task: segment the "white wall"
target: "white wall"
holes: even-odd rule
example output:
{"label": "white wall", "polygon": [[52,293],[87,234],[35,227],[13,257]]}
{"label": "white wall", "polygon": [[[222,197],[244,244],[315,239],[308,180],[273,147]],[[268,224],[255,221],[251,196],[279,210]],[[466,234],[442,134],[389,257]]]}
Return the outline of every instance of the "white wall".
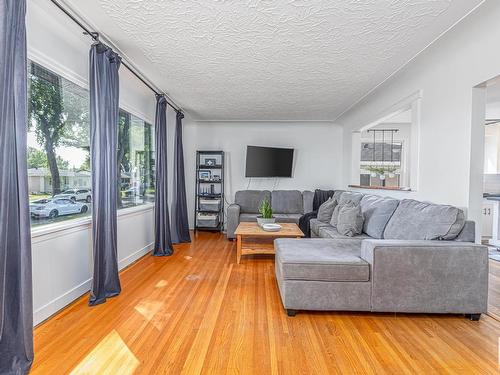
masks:
{"label": "white wall", "polygon": [[[32,231],[33,279],[34,301],[34,324],[39,323],[89,290],[91,282],[92,258],[90,217],[82,220],[61,222],[60,224],[38,227]],[[82,35],[82,30],[74,24],[47,0],[29,0],[28,5],[27,25],[29,58],[43,65],[70,80],[88,89],[88,70],[89,49],[92,42],[88,36]],[[154,239],[153,214],[153,207],[149,205],[119,211],[118,224],[118,251],[119,269],[123,268],[145,254],[152,249]],[[127,70],[122,66],[120,70],[120,107],[149,122],[154,124],[155,100],[154,94]],[[176,122],[169,121],[168,127],[172,129]]]}
{"label": "white wall", "polygon": [[[225,182],[226,200],[231,204],[234,200],[234,195],[237,190],[254,189],[295,189],[300,190],[339,187],[341,183],[342,161],[342,128],[331,123],[310,122],[194,122],[189,120],[184,122],[184,148],[188,205],[190,225],[193,226],[196,150],[224,150],[226,159],[226,167]],[[251,182],[245,175],[246,145],[285,147],[295,148],[293,177],[276,179],[251,178]]]}
{"label": "white wall", "polygon": [[477,106],[473,106],[473,87],[500,74],[500,49],[495,47],[500,42],[500,1],[489,0],[395,75],[336,121],[345,126],[344,137],[344,164],[343,183],[344,187],[349,183],[351,167],[351,132],[377,119],[385,110],[404,98],[422,89],[420,133],[419,180],[417,190],[412,192],[380,192],[381,194],[422,199],[469,208],[469,218],[479,219],[482,188],[482,169],[484,129],[480,122],[471,127],[472,118],[484,118],[484,102],[481,115],[481,100],[484,100],[484,93],[474,92]]}

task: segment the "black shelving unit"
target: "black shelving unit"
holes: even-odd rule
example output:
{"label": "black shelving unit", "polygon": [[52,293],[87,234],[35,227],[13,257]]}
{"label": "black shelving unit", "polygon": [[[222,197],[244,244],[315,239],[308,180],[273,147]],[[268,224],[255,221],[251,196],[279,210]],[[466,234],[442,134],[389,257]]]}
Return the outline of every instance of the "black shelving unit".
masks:
{"label": "black shelving unit", "polygon": [[195,230],[218,231],[222,231],[224,227],[224,153],[223,151],[196,151],[196,165],[195,208],[194,216]]}

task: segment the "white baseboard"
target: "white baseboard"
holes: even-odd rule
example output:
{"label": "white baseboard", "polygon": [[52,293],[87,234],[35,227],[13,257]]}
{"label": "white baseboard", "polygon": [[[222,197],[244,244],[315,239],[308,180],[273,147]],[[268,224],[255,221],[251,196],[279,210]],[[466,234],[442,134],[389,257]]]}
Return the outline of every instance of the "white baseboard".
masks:
{"label": "white baseboard", "polygon": [[90,290],[92,279],[88,279],[79,285],[52,300],[48,303],[34,311],[34,315],[33,320],[34,326],[39,324],[60,310],[65,307],[78,298]]}
{"label": "white baseboard", "polygon": [[[39,324],[65,307],[81,296],[89,291],[92,283],[92,277],[68,291],[52,300],[43,306],[34,311],[34,326]],[[153,249],[154,243],[151,243],[146,246],[126,257],[118,262],[119,270],[123,269],[145,255]]]}
{"label": "white baseboard", "polygon": [[149,252],[153,250],[154,244],[155,243],[150,243],[141,249],[135,252],[123,259],[118,262],[119,271],[120,270],[121,270],[134,262]]}

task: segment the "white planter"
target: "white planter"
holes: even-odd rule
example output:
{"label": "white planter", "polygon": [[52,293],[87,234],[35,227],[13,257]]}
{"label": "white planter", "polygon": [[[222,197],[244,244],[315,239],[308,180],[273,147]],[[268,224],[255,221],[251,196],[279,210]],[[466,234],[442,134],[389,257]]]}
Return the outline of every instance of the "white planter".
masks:
{"label": "white planter", "polygon": [[257,221],[258,225],[262,227],[265,224],[270,224],[275,223],[276,219],[274,217],[272,218],[267,218],[257,217]]}

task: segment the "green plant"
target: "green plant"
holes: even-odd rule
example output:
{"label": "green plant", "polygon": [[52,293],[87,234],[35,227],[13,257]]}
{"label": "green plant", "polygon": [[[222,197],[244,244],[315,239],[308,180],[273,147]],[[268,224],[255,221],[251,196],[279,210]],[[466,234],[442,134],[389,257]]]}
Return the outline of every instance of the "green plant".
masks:
{"label": "green plant", "polygon": [[267,198],[266,198],[260,203],[259,210],[259,211],[264,219],[269,219],[273,217],[273,211],[271,207],[271,204]]}
{"label": "green plant", "polygon": [[383,167],[371,166],[367,166],[362,168],[368,171],[380,175],[387,173],[393,173],[398,169],[395,167],[389,167],[391,166]]}

